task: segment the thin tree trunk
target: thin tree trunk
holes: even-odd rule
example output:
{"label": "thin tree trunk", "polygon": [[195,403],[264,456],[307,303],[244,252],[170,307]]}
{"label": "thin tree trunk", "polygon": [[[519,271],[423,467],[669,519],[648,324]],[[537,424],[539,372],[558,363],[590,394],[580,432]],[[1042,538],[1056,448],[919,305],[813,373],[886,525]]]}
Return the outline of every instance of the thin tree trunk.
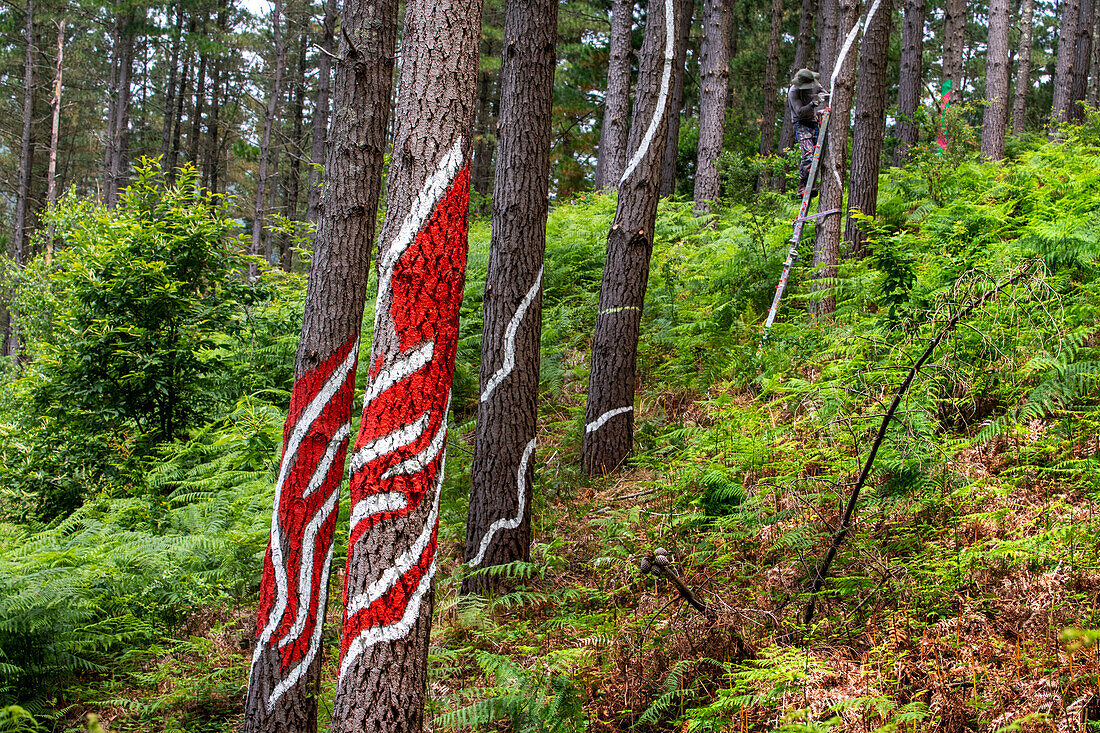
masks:
{"label": "thin tree trunk", "polygon": [[1053,92],[1052,110],[1050,124],[1050,136],[1054,138],[1058,125],[1070,119],[1073,86],[1074,68],[1076,60],[1075,42],[1077,37],[1077,29],[1081,0],[1063,0]]}
{"label": "thin tree trunk", "polygon": [[951,101],[956,104],[962,95],[963,53],[967,15],[967,7],[964,0],[945,0],[945,9],[943,55],[942,67],[944,79],[950,81]]}
{"label": "thin tree trunk", "polygon": [[311,263],[290,410],[284,434],[284,451],[276,492],[268,552],[265,558],[254,653],[245,710],[245,733],[311,732],[316,730],[321,644],[340,485],[344,469],[361,326],[383,169],[397,24],[397,0],[344,0],[343,35],[335,62],[334,114],[323,189],[319,206],[321,218]]}
{"label": "thin tree trunk", "polygon": [[330,54],[335,52],[335,28],[338,9],[338,0],[326,0],[322,35],[321,50],[318,61],[318,72],[317,93],[312,124],[311,162],[308,185],[309,189],[306,217],[307,222],[317,224],[319,211],[318,211],[322,177],[323,172],[321,166],[324,161],[327,144],[331,71]]}
{"label": "thin tree trunk", "polygon": [[680,4],[676,14],[683,20],[679,25],[679,37],[677,41],[677,55],[673,65],[673,87],[671,112],[668,123],[660,192],[661,197],[670,196],[675,192],[679,146],[680,124],[683,109],[686,55],[695,8],[695,0],[677,0]]}
{"label": "thin tree trunk", "polygon": [[107,104],[106,127],[104,134],[102,196],[106,203],[112,183],[111,177],[113,152],[116,132],[115,128],[116,110],[118,99],[118,80],[120,64],[121,30],[122,19],[118,12],[118,5],[116,0],[109,37],[111,42],[111,58],[109,67],[107,87]]}
{"label": "thin tree trunk", "polygon": [[[815,20],[816,4],[811,0],[803,0],[801,10],[797,40],[792,68],[792,74],[805,67],[813,54],[813,40]],[[782,120],[778,146],[778,151],[781,155],[794,144],[793,122],[788,114],[781,112]],[[785,176],[777,173],[772,185],[777,190],[785,190]],[[784,110],[785,105],[781,105],[779,110]]]}
{"label": "thin tree trunk", "polygon": [[165,108],[161,140],[161,166],[166,166],[172,139],[173,123],[173,112],[176,105],[176,95],[178,91],[179,78],[178,73],[179,58],[183,32],[183,7],[180,3],[175,10],[175,26],[171,46],[169,66],[169,76],[165,93]]}
{"label": "thin tree trunk", "polygon": [[629,130],[631,73],[631,38],[634,4],[634,0],[613,0],[612,5],[609,60],[603,119],[595,175],[595,190],[606,190],[617,187],[626,163],[626,154]]}
{"label": "thin tree trunk", "polygon": [[[57,174],[57,163],[59,139],[61,101],[62,97],[62,80],[64,56],[64,48],[66,19],[62,18],[58,23],[56,66],[51,104],[51,131],[47,170],[47,208],[52,211],[56,207],[58,197]],[[46,242],[46,251],[47,265],[52,259],[54,230],[52,222],[48,228]]]}
{"label": "thin tree trunk", "polygon": [[779,44],[782,31],[783,0],[772,0],[771,13],[771,25],[766,55],[766,65],[764,83],[764,100],[759,151],[762,156],[771,155],[775,149],[776,120],[778,104],[779,70]]}
{"label": "thin tree trunk", "polygon": [[894,156],[894,165],[901,165],[908,157],[909,151],[919,140],[919,127],[915,118],[922,94],[923,67],[922,63],[925,17],[925,0],[905,0],[901,46],[898,99],[897,145]]}
{"label": "thin tree trunk", "polygon": [[1077,37],[1075,49],[1076,53],[1073,75],[1073,83],[1071,94],[1070,119],[1075,122],[1084,122],[1084,109],[1082,104],[1086,99],[1089,73],[1092,56],[1092,41],[1095,22],[1095,0],[1080,0],[1080,6]]}
{"label": "thin tree trunk", "polygon": [[[282,76],[284,71],[286,50],[280,27],[282,0],[274,0],[272,15],[272,22],[274,42],[274,70],[272,84],[265,114],[261,140],[254,214],[252,230],[250,253],[255,257],[264,253],[262,238],[267,197],[268,171],[269,159],[271,155],[271,135],[282,87]],[[255,278],[257,274],[257,265],[253,261],[249,266],[249,278]]]}
{"label": "thin tree trunk", "polygon": [[[121,19],[119,34],[119,46],[116,52],[118,59],[118,81],[111,135],[110,160],[108,174],[109,181],[106,191],[106,202],[109,208],[116,206],[128,172],[129,144],[129,122],[132,94],[131,83],[133,72],[135,29],[138,17],[133,10]],[[140,19],[144,20],[144,8]]]}
{"label": "thin tree trunk", "polygon": [[1009,90],[1009,11],[1008,0],[990,0],[988,44],[986,55],[986,104],[983,121],[981,144],[981,156],[987,160],[1001,160],[1004,156],[1007,116],[1007,105]]}
{"label": "thin tree trunk", "polygon": [[[308,24],[301,21],[299,32],[298,63],[297,72],[292,91],[290,116],[292,121],[292,130],[285,144],[285,152],[287,159],[287,174],[283,191],[284,195],[283,206],[284,214],[290,221],[299,221],[299,195],[301,172],[301,160],[304,155],[302,146],[304,98],[308,43]],[[280,258],[280,267],[287,272],[291,270],[293,262],[293,237],[288,233],[283,233],[281,237]]]}
{"label": "thin tree trunk", "polygon": [[[22,268],[26,256],[30,211],[30,193],[33,170],[34,145],[33,134],[34,108],[36,85],[35,76],[36,36],[34,15],[35,9],[33,0],[27,0],[25,8],[24,89],[19,157],[17,176],[17,190],[11,256],[13,265],[17,268]],[[18,313],[13,310],[7,316],[3,347],[3,355],[12,356],[19,352]]]}
{"label": "thin tree trunk", "polygon": [[[191,51],[188,51],[181,75],[181,80],[176,99],[176,108],[174,114],[172,138],[167,161],[167,180],[170,186],[174,182],[178,166],[179,153],[181,149],[181,138],[182,134],[184,101],[189,94],[191,68],[193,55]],[[192,21],[189,26],[189,35],[194,34],[194,25]]]}
{"label": "thin tree trunk", "polygon": [[481,20],[481,0],[408,0],[391,170],[388,177],[386,216],[379,242],[378,292],[370,375],[361,425],[351,465],[352,512],[345,585],[345,609],[333,715],[333,733],[420,733],[423,726],[440,505],[449,403],[458,337],[458,322],[465,272],[469,194],[470,131],[474,119]]}
{"label": "thin tree trunk", "polygon": [[1035,0],[1023,0],[1022,4],[1020,24],[1021,32],[1017,55],[1017,70],[1014,93],[1012,130],[1014,135],[1019,136],[1025,132],[1026,124],[1025,112],[1026,108],[1026,98],[1031,85],[1030,77],[1032,40],[1033,36],[1033,16]]}
{"label": "thin tree trunk", "polygon": [[[842,208],[846,170],[849,121],[857,64],[854,41],[852,49],[841,61],[837,57],[849,34],[860,21],[860,0],[839,0],[836,46],[830,56],[831,64],[840,64],[833,72],[830,103],[831,111],[830,123],[824,145],[819,172],[820,182],[819,212]],[[838,214],[826,216],[818,220],[813,263],[816,280],[826,280],[825,287],[832,288],[839,262],[840,240],[844,217]],[[811,301],[818,315],[829,315],[835,311],[835,295],[829,294]],[[811,290],[818,291],[822,288],[820,282],[815,282]]]}
{"label": "thin tree trunk", "polygon": [[[209,54],[203,47],[199,53],[199,62],[193,111],[190,117],[191,129],[188,139],[188,146],[187,159],[192,165],[199,167],[198,155],[200,147],[199,143],[201,135],[206,93],[206,77]],[[201,36],[206,39],[208,23],[204,17],[200,30]]]}
{"label": "thin tree trunk", "polygon": [[[495,83],[495,73],[491,67],[487,65],[479,70],[476,124],[470,178],[471,189],[478,194],[478,203],[477,212],[484,215],[489,209],[488,197],[492,188],[493,169],[492,165],[496,142],[496,123],[493,117],[493,102]],[[480,58],[488,60],[496,54],[495,45],[491,37],[487,36],[481,40]]]}
{"label": "thin tree trunk", "polygon": [[886,120],[886,78],[889,61],[890,36],[893,26],[893,0],[883,0],[867,25],[860,55],[852,143],[851,170],[849,182],[848,216],[845,235],[851,253],[859,257],[865,256],[864,235],[859,223],[853,214],[857,212],[871,216],[876,215],[879,177]]}
{"label": "thin tree trunk", "polygon": [[630,156],[620,184],[616,213],[609,232],[594,335],[582,450],[583,469],[588,476],[615,470],[632,449],[635,372],[638,336],[652,250],[665,136],[668,117],[673,113],[669,102],[677,37],[676,0],[653,1],[648,6],[629,147]]}
{"label": "thin tree trunk", "polygon": [[1100,106],[1100,12],[1096,12],[1093,22],[1092,43],[1092,55],[1089,76],[1087,84],[1087,96],[1088,102],[1092,107]]}
{"label": "thin tree trunk", "polygon": [[[464,558],[472,569],[530,560],[532,487],[539,378],[541,319],[541,293],[549,185],[552,106],[558,0],[510,0],[506,7],[501,82],[500,121],[492,209],[492,233],[485,291],[479,401]],[[493,578],[483,575],[463,579],[463,593],[485,593],[493,588]]]}
{"label": "thin tree trunk", "polygon": [[228,9],[228,0],[220,0],[217,21],[217,46],[213,68],[211,86],[211,101],[210,110],[207,120],[207,127],[203,171],[203,186],[212,193],[218,193],[220,152],[219,142],[222,87],[224,82],[225,66],[225,45],[227,41]]}
{"label": "thin tree trunk", "polygon": [[720,181],[717,163],[723,145],[729,86],[729,41],[732,16],[729,0],[703,0],[703,37],[700,58],[701,64],[699,136],[694,194],[695,210],[697,214],[709,213],[720,194]]}

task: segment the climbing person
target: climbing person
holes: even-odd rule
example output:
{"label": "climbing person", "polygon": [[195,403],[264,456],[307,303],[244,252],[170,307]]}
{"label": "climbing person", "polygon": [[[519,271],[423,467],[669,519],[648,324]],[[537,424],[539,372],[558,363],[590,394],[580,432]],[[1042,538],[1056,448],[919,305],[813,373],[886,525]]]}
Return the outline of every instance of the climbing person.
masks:
{"label": "climbing person", "polygon": [[818,112],[824,109],[826,94],[818,82],[819,74],[809,69],[804,68],[797,71],[791,81],[791,85],[787,97],[787,106],[793,125],[796,140],[799,146],[801,158],[799,168],[799,196],[803,197],[819,130],[818,119]]}

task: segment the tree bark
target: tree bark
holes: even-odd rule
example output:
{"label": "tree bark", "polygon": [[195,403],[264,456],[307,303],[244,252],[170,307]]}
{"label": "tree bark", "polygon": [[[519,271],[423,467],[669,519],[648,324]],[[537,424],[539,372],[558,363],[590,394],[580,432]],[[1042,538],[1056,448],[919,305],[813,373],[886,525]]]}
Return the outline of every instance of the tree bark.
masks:
{"label": "tree bark", "polygon": [[1030,77],[1033,30],[1033,16],[1035,0],[1022,0],[1020,25],[1021,31],[1017,55],[1017,70],[1014,93],[1012,129],[1014,135],[1019,136],[1025,132],[1026,124],[1025,110],[1026,106],[1026,97],[1031,85]]}
{"label": "tree bark", "polygon": [[[269,159],[271,155],[271,135],[282,87],[282,79],[285,63],[285,45],[280,27],[282,0],[274,0],[272,15],[272,20],[274,47],[274,70],[272,84],[266,109],[260,146],[256,193],[250,252],[254,257],[264,253],[262,238],[265,216]],[[249,278],[257,277],[257,264],[252,261],[249,265]]]}
{"label": "tree bark", "polygon": [[1073,121],[1079,123],[1084,121],[1084,109],[1082,104],[1086,99],[1088,83],[1092,54],[1092,42],[1095,23],[1095,0],[1080,0],[1080,5],[1074,65],[1069,118]]}
{"label": "tree bark", "polygon": [[1090,63],[1090,70],[1087,85],[1087,98],[1090,105],[1095,107],[1100,105],[1100,12],[1097,12],[1093,22],[1092,41],[1092,57]]}
{"label": "tree bark", "polygon": [[890,36],[893,26],[893,0],[883,0],[867,25],[860,55],[852,145],[851,172],[849,182],[848,216],[845,237],[851,252],[858,257],[865,256],[864,236],[858,221],[852,214],[856,212],[872,216],[876,215],[879,175],[886,120],[886,78],[889,61]]}
{"label": "tree bark", "polygon": [[673,64],[673,90],[670,115],[668,123],[660,192],[661,197],[670,196],[675,192],[679,146],[680,124],[683,109],[686,55],[695,8],[695,0],[678,0],[680,6],[677,10],[677,17],[683,20],[679,24],[679,37],[677,41],[677,54]]}
{"label": "tree bark", "polygon": [[[64,65],[64,47],[66,18],[62,18],[57,25],[57,43],[56,66],[51,104],[51,130],[47,169],[47,208],[52,211],[56,206],[58,197],[57,174],[57,163],[59,139],[61,102],[62,96],[62,77]],[[46,243],[46,251],[47,265],[52,260],[53,242],[53,227],[52,222],[48,227]]]}
{"label": "tree bark", "polygon": [[345,0],[342,37],[335,62],[334,115],[319,210],[321,216],[308,279],[302,330],[296,357],[291,409],[284,432],[284,449],[272,519],[271,536],[264,566],[254,652],[245,709],[245,733],[277,733],[316,730],[321,641],[336,518],[350,424],[356,364],[383,168],[396,38],[397,0]]}
{"label": "tree bark", "polygon": [[312,125],[311,166],[309,176],[309,191],[306,216],[307,221],[316,224],[318,220],[318,210],[323,172],[321,168],[324,162],[327,140],[331,75],[331,55],[336,51],[335,30],[338,7],[337,0],[325,0],[321,50],[319,55],[317,93]]}
{"label": "tree bark", "polygon": [[922,65],[924,30],[926,9],[924,0],[905,0],[902,34],[898,96],[898,112],[897,135],[898,141],[894,156],[894,165],[901,165],[908,157],[910,149],[918,143],[919,129],[915,119],[922,93],[923,69]]}
{"label": "tree bark", "polygon": [[1077,29],[1081,0],[1063,0],[1053,92],[1052,109],[1050,124],[1050,137],[1054,138],[1058,126],[1070,119],[1073,86],[1074,68],[1076,60],[1075,42],[1077,37]]}
{"label": "tree bark", "polygon": [[981,156],[987,160],[1000,160],[1004,158],[1004,152],[1007,118],[1007,105],[1009,90],[1009,13],[1008,0],[990,0],[988,43],[986,55],[986,105],[983,120],[981,144]]}
{"label": "tree bark", "polygon": [[759,151],[762,156],[771,155],[775,149],[776,119],[778,103],[780,37],[782,32],[783,0],[772,0],[771,13],[771,24],[766,55],[766,65],[764,83],[764,100]]}
{"label": "tree bark", "polygon": [[[206,80],[209,55],[205,47],[201,47],[199,54],[199,60],[194,103],[190,117],[191,129],[188,138],[187,160],[195,167],[201,169],[198,157],[202,132],[202,120],[204,112],[206,92]],[[201,38],[206,38],[208,24],[205,16],[200,27]]]}
{"label": "tree bark", "polygon": [[165,108],[161,139],[161,166],[167,167],[168,157],[172,139],[173,125],[173,112],[176,105],[176,96],[178,92],[179,78],[178,72],[179,60],[183,31],[183,19],[184,13],[182,4],[176,6],[175,13],[175,26],[171,44],[169,67],[169,75],[165,92]]}
{"label": "tree bark", "polygon": [[632,449],[634,388],[638,335],[648,275],[658,200],[667,119],[672,112],[669,98],[677,37],[676,0],[653,1],[648,6],[629,147],[630,156],[620,183],[615,217],[609,232],[594,335],[582,450],[583,469],[588,476],[615,470]]}
{"label": "tree bark", "polygon": [[[14,216],[14,227],[11,251],[12,264],[17,268],[22,268],[25,260],[30,211],[30,193],[33,170],[34,145],[33,134],[34,109],[36,86],[35,41],[36,37],[34,0],[27,0],[25,8],[25,34],[22,124],[17,175],[17,191]],[[19,352],[18,313],[13,310],[8,315],[4,332],[3,355],[12,356]]]}
{"label": "tree bark", "polygon": [[963,55],[963,50],[967,17],[967,7],[964,0],[945,0],[944,40],[943,45],[943,75],[945,80],[950,80],[951,102],[958,102],[962,95]]}
{"label": "tree bark", "polygon": [[[838,62],[838,51],[842,48],[849,33],[860,21],[860,0],[839,0],[836,45],[830,56],[830,67],[839,62],[832,75],[830,126],[825,139],[819,171],[820,185],[819,212],[841,208],[844,194],[843,183],[846,179],[847,148],[849,131],[849,121],[857,64],[857,54],[850,52]],[[831,288],[836,277],[839,260],[841,231],[844,219],[840,214],[826,216],[818,220],[813,263],[816,281],[827,280],[825,287]],[[811,306],[818,315],[831,315],[835,310],[835,295],[830,294],[811,300]],[[822,289],[821,282],[815,282],[810,290],[816,292]]]}
{"label": "tree bark", "polygon": [[351,520],[345,587],[345,610],[334,706],[333,733],[420,733],[423,725],[439,512],[451,385],[455,363],[467,246],[470,132],[474,117],[481,18],[481,0],[408,0],[391,169],[388,177],[386,216],[379,244],[378,289],[370,374],[361,425],[351,465]]}
{"label": "tree bark", "polygon": [[625,166],[629,127],[631,75],[631,38],[634,4],[633,0],[613,0],[612,7],[608,72],[604,110],[594,183],[596,190],[606,190],[617,187]]}
{"label": "tree bark", "polygon": [[[813,41],[816,4],[811,0],[803,0],[802,4],[794,59],[792,65],[792,73],[802,68],[806,68],[809,60],[813,54]],[[785,105],[781,103],[780,107],[782,120],[778,146],[778,150],[781,155],[794,144],[794,136],[793,123],[785,109]],[[779,173],[773,181],[773,187],[777,190],[785,190],[785,176]]]}
{"label": "tree bark", "polygon": [[[283,191],[284,195],[283,206],[284,214],[289,220],[298,221],[299,195],[301,172],[301,160],[304,154],[302,142],[305,83],[309,34],[309,24],[303,19],[298,25],[299,38],[297,74],[293,84],[290,115],[292,123],[291,133],[285,143],[285,154],[287,158],[287,175]],[[280,268],[287,272],[291,270],[293,262],[293,242],[290,234],[284,233],[281,237]]]}
{"label": "tree bark", "polygon": [[228,0],[220,0],[217,21],[217,39],[218,47],[215,58],[212,77],[211,104],[207,122],[206,149],[204,153],[203,181],[206,188],[213,193],[218,194],[220,156],[219,133],[221,106],[221,99],[225,70],[225,52],[224,45],[227,39],[228,23]]}
{"label": "tree bark", "polygon": [[833,66],[837,51],[837,45],[839,14],[840,10],[838,0],[821,0],[820,6],[821,20],[821,33],[818,46],[818,70],[822,79],[830,79],[832,72]]}
{"label": "tree bark", "polygon": [[[470,181],[471,189],[478,194],[478,214],[485,214],[488,210],[488,196],[492,189],[493,169],[492,163],[496,145],[496,121],[493,114],[494,90],[496,86],[495,73],[490,67],[479,68],[475,135],[471,165]],[[479,58],[490,59],[496,54],[495,44],[491,37],[487,36],[481,40],[481,50]]]}
{"label": "tree bark", "polygon": [[[132,10],[119,18],[117,45],[115,52],[118,70],[112,118],[109,122],[108,138],[109,144],[108,150],[109,160],[105,190],[105,200],[108,207],[112,208],[116,205],[128,172],[129,130],[130,104],[132,96],[131,83],[133,72],[135,28],[139,16]],[[144,8],[140,18],[144,20]]]}
{"label": "tree bark", "polygon": [[694,193],[695,214],[710,213],[713,203],[720,197],[720,180],[717,164],[723,145],[729,87],[729,38],[731,34],[731,10],[729,0],[704,0],[703,11],[703,34],[700,63],[701,69],[699,135]]}
{"label": "tree bark", "polygon": [[[170,185],[175,181],[181,144],[183,121],[183,112],[185,100],[189,95],[190,77],[193,59],[193,54],[189,49],[181,74],[181,79],[176,98],[176,108],[174,112],[172,137],[166,165],[167,174],[166,179]],[[189,23],[189,36],[193,34],[195,29],[193,21]]]}
{"label": "tree bark", "polygon": [[[492,231],[484,300],[484,319],[480,371],[481,396],[479,401],[464,558],[472,569],[530,560],[533,457],[535,446],[541,334],[541,293],[549,185],[552,104],[558,0],[510,0],[506,7],[496,174],[492,202]],[[486,593],[496,585],[493,578],[481,575],[463,579],[462,593]]]}

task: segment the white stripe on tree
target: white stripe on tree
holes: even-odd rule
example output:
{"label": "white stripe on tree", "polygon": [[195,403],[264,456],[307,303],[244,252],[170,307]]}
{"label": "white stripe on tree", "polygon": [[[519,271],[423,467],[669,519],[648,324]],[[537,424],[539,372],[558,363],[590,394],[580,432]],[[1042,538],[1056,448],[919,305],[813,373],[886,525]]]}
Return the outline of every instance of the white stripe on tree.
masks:
{"label": "white stripe on tree", "polygon": [[395,384],[405,379],[430,363],[434,352],[434,340],[429,340],[408,352],[404,352],[385,369],[381,370],[377,377],[370,380],[363,398],[364,409],[377,397]]}
{"label": "white stripe on tree", "polygon": [[369,517],[382,513],[401,510],[407,507],[407,497],[403,492],[392,491],[369,495],[360,500],[352,510],[349,522],[350,526],[350,532],[354,533],[358,524]]}
{"label": "white stripe on tree", "polygon": [[526,446],[517,471],[517,481],[518,507],[516,516],[512,518],[502,518],[495,521],[489,528],[483,536],[480,544],[479,551],[475,558],[469,561],[470,566],[480,565],[495,533],[502,529],[515,529],[521,524],[525,511],[526,489],[526,472],[528,463],[536,445],[536,438],[532,438]]}
{"label": "white stripe on tree", "polygon": [[657,104],[653,117],[638,148],[632,157],[628,166],[620,179],[619,185],[625,182],[647,153],[650,147],[665,113],[667,104],[674,56],[675,32],[675,22],[673,6],[673,0],[665,0],[665,19],[666,33],[663,69]]}
{"label": "white stripe on tree", "polygon": [[419,439],[427,428],[430,422],[430,412],[425,412],[420,418],[385,435],[375,439],[361,446],[353,455],[350,464],[350,471],[353,475],[366,465],[371,462]]}
{"label": "white stripe on tree", "polygon": [[585,432],[590,433],[599,429],[611,419],[615,416],[629,412],[633,410],[633,406],[627,406],[610,410],[602,414],[594,421],[586,425]]}
{"label": "white stripe on tree", "polygon": [[515,364],[515,342],[518,330],[525,314],[540,289],[544,268],[540,268],[533,284],[524,297],[506,328],[504,343],[504,357],[502,365],[487,382],[485,388],[480,397],[480,402],[485,402],[497,386],[513,371]]}

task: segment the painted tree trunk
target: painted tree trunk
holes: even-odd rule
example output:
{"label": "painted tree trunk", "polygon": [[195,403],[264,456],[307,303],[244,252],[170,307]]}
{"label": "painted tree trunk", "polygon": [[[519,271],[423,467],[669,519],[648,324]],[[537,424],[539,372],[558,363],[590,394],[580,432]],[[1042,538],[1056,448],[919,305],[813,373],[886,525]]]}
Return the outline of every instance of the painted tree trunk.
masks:
{"label": "painted tree trunk", "polygon": [[1007,120],[1007,106],[1009,91],[1009,11],[1008,0],[990,0],[988,44],[986,55],[986,105],[984,113],[981,143],[981,156],[987,160],[1002,160],[1004,155]]}
{"label": "painted tree trunk", "polygon": [[[795,53],[791,69],[792,73],[806,66],[814,51],[814,33],[816,5],[812,0],[803,0],[801,9]],[[778,151],[781,155],[794,144],[793,122],[786,110],[785,102],[780,102],[781,121]],[[773,181],[772,186],[777,190],[784,190],[786,181],[784,174],[778,173]]]}
{"label": "painted tree trunk", "polygon": [[245,718],[245,733],[274,733],[315,730],[321,640],[341,479],[349,432],[356,361],[384,161],[397,23],[397,0],[345,0],[343,20],[344,31],[335,61],[334,112],[332,131],[320,204],[321,219],[308,280],[302,332],[297,353],[291,411],[284,432],[284,454],[277,485],[269,547],[265,562]]}
{"label": "painted tree trunk", "polygon": [[776,120],[778,105],[780,37],[782,32],[783,0],[772,0],[769,38],[766,54],[766,63],[764,83],[764,100],[759,151],[762,156],[771,155],[775,150]]}
{"label": "painted tree trunk", "polygon": [[609,232],[594,335],[582,450],[583,471],[591,476],[614,470],[627,456],[632,448],[635,371],[638,336],[651,256],[663,157],[663,142],[670,109],[671,86],[677,36],[674,0],[649,4],[631,130],[628,163],[620,181],[616,213]]}
{"label": "painted tree trunk", "polygon": [[852,254],[861,257],[865,255],[864,236],[858,221],[852,214],[856,212],[872,216],[876,215],[879,175],[886,121],[886,79],[889,62],[890,37],[893,26],[893,0],[878,0],[878,6],[865,29],[859,60],[859,74],[856,91],[856,101],[852,139],[851,170],[849,181],[848,217],[844,236]]}
{"label": "painted tree trunk", "polygon": [[1075,122],[1084,122],[1084,108],[1082,104],[1086,99],[1089,73],[1091,64],[1093,31],[1096,24],[1095,9],[1095,0],[1080,0],[1080,5],[1072,85],[1069,118]]}
{"label": "painted tree trunk", "polygon": [[[262,238],[267,205],[269,160],[271,156],[271,135],[281,93],[286,51],[282,33],[280,32],[282,0],[273,0],[272,20],[274,47],[274,71],[264,118],[263,130],[260,143],[257,183],[251,239],[250,254],[258,256],[264,253]],[[249,266],[249,278],[257,277],[257,265],[253,261]]]}
{"label": "painted tree trunk", "polygon": [[337,0],[326,0],[318,67],[317,91],[312,122],[311,163],[309,175],[306,221],[316,224],[319,216],[319,204],[323,171],[319,168],[324,164],[326,150],[330,110],[331,56],[336,51],[335,30],[338,8]]}
{"label": "painted tree trunk", "polygon": [[[860,0],[839,0],[836,45],[831,57],[838,66],[833,69],[831,80],[831,123],[826,136],[819,171],[820,187],[819,212],[842,208],[846,170],[849,123],[857,65],[857,53],[849,52],[841,61],[838,51],[842,49],[849,35],[857,26],[860,16]],[[810,304],[818,315],[831,315],[835,310],[835,295],[831,293],[839,262],[840,242],[844,219],[843,215],[830,215],[819,219],[815,234],[814,267],[814,282],[810,289],[815,293],[829,287],[830,292],[822,296],[815,296]]]}
{"label": "painted tree trunk", "polygon": [[1063,0],[1061,8],[1061,21],[1059,27],[1059,39],[1053,90],[1052,109],[1050,123],[1050,136],[1054,138],[1058,126],[1070,119],[1072,91],[1076,53],[1074,45],[1076,40],[1081,0]]}
{"label": "painted tree trunk", "polygon": [[695,212],[701,214],[711,212],[713,203],[720,197],[720,180],[717,163],[722,150],[729,90],[729,44],[731,16],[728,0],[704,0],[703,11],[703,35],[700,58],[701,63],[699,135],[694,192]]}
{"label": "painted tree trunk", "polygon": [[898,141],[894,155],[894,165],[901,165],[908,157],[910,149],[917,144],[919,137],[919,127],[915,119],[922,95],[923,67],[923,46],[926,9],[924,0],[905,0],[901,44],[898,96],[898,120],[896,130]]}
{"label": "painted tree trunk", "polygon": [[1019,136],[1025,132],[1026,124],[1026,99],[1030,86],[1031,55],[1033,32],[1033,16],[1035,0],[1023,0],[1021,8],[1020,27],[1020,36],[1017,57],[1017,71],[1015,82],[1012,118],[1012,131],[1014,135]]}
{"label": "painted tree trunk", "polygon": [[[17,174],[17,189],[14,216],[14,229],[10,252],[13,265],[20,269],[24,264],[30,219],[30,201],[34,151],[33,130],[36,83],[35,75],[35,13],[34,0],[28,0],[25,7],[24,30],[25,36],[22,123]],[[3,338],[3,355],[10,356],[19,353],[18,315],[13,309],[8,316]]]}
{"label": "painted tree trunk", "polygon": [[967,16],[967,8],[965,0],[945,0],[943,52],[942,67],[944,80],[950,80],[950,90],[952,103],[957,103],[962,96],[963,54]]}
{"label": "painted tree trunk", "polygon": [[680,6],[677,10],[677,17],[683,20],[678,25],[677,55],[673,67],[673,90],[665,146],[660,193],[661,197],[673,195],[676,187],[681,117],[683,113],[686,53],[695,10],[695,0],[678,0]]}
{"label": "painted tree trunk", "polygon": [[481,0],[409,0],[407,5],[392,164],[388,178],[386,216],[379,243],[378,288],[373,345],[361,424],[351,465],[351,524],[344,589],[345,609],[334,706],[333,732],[418,733],[422,730],[437,548],[437,536],[451,386],[455,362],[467,247],[470,131],[474,118],[481,18]]}
{"label": "painted tree trunk", "polygon": [[609,60],[603,119],[594,181],[596,190],[605,190],[617,187],[626,163],[630,115],[631,64],[631,38],[634,4],[633,0],[613,0],[611,22]]}
{"label": "painted tree trunk", "polygon": [[[556,0],[510,0],[506,6],[496,173],[494,181],[492,231],[485,291],[479,401],[464,558],[473,570],[530,558],[533,455],[535,450],[541,326],[541,293],[549,181],[553,84],[558,4]],[[464,579],[463,593],[485,593],[495,586],[493,578],[481,575]]]}

